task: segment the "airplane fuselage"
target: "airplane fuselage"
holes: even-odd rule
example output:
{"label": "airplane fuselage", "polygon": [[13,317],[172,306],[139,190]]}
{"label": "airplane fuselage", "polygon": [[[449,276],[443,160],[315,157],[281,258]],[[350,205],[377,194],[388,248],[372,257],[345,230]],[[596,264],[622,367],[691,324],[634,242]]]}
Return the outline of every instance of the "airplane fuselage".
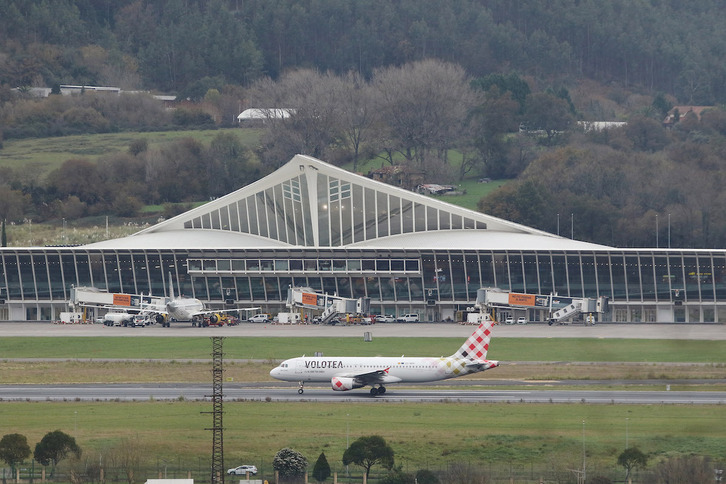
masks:
{"label": "airplane fuselage", "polygon": [[[326,382],[330,382],[333,377],[352,377],[357,375],[379,371],[386,372],[382,377],[382,381],[391,383],[439,381],[481,371],[488,368],[486,364],[480,367],[467,366],[472,360],[450,357],[433,358],[425,357],[299,357],[284,361],[270,373],[272,377],[285,381]],[[495,366],[497,362],[489,362]]]}
{"label": "airplane fuselage", "polygon": [[167,311],[170,317],[178,321],[190,321],[194,319],[194,316],[204,310],[204,304],[199,300],[195,298],[179,298],[169,301],[166,305]]}

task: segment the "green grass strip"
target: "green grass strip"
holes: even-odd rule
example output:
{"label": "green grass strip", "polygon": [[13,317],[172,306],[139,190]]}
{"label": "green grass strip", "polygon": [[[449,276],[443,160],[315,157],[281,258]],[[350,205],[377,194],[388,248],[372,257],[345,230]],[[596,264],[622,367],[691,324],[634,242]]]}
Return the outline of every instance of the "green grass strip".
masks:
{"label": "green grass strip", "polygon": [[[493,338],[488,358],[506,361],[577,361],[726,363],[726,341],[565,338],[560,339],[522,338]],[[187,359],[210,358],[211,345],[208,337],[138,337],[10,337],[0,339],[0,354],[2,358],[116,358]],[[362,338],[340,337],[320,338],[238,337],[226,337],[224,344],[225,357],[232,359],[251,359],[276,360],[320,352],[328,356],[448,356],[455,352],[463,342],[463,338],[437,338],[403,337],[375,338],[370,342],[364,342]]]}

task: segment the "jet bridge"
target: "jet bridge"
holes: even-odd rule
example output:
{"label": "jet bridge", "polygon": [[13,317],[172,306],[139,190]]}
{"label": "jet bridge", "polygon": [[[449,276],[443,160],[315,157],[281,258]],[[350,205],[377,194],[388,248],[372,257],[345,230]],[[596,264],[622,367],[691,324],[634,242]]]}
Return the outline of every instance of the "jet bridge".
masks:
{"label": "jet bridge", "polygon": [[307,287],[290,287],[288,292],[286,305],[290,308],[301,308],[321,311],[321,322],[325,324],[331,321],[337,316],[343,314],[368,314],[370,310],[370,298],[345,298],[335,295],[331,295],[319,292]]}
{"label": "jet bridge", "polygon": [[72,287],[70,293],[70,299],[69,303],[72,308],[81,307],[96,307],[107,308],[116,307],[131,310],[141,310],[154,303],[159,303],[163,304],[165,298],[150,296],[133,294],[117,293],[112,293],[93,287]]}
{"label": "jet bridge", "polygon": [[477,301],[476,306],[482,309],[500,311],[508,308],[521,309],[536,309],[544,311],[548,316],[548,324],[568,324],[573,321],[575,317],[581,314],[585,315],[584,324],[594,324],[596,315],[607,312],[608,297],[585,298],[561,297],[555,294],[544,295],[520,293],[514,293],[496,288],[482,288],[477,291]]}

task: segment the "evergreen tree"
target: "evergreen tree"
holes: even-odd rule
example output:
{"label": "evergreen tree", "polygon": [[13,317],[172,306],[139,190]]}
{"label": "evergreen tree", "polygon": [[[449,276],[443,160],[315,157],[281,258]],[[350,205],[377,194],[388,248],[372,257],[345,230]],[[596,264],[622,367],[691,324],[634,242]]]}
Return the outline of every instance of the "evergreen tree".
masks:
{"label": "evergreen tree", "polygon": [[27,442],[27,438],[23,435],[15,433],[17,434],[5,434],[0,441],[0,460],[6,462],[9,466],[14,467],[19,464],[32,454]]}
{"label": "evergreen tree", "polygon": [[347,465],[351,463],[363,467],[367,478],[369,476],[370,470],[374,465],[380,464],[385,468],[389,470],[394,467],[394,452],[392,449],[381,436],[375,435],[362,437],[353,442],[349,448],[344,452],[343,459],[343,464]]}
{"label": "evergreen tree", "polygon": [[273,467],[279,474],[280,480],[293,480],[298,479],[304,476],[308,465],[308,461],[301,453],[289,448],[283,448],[273,457]]}
{"label": "evergreen tree", "polygon": [[331,469],[324,453],[322,451],[314,466],[313,471],[313,476],[316,481],[321,482],[325,481],[331,474]]}
{"label": "evergreen tree", "polygon": [[67,457],[69,453],[73,453],[76,457],[80,457],[81,451],[74,438],[59,430],[47,433],[36,446],[34,452],[34,459],[44,466],[52,464],[54,468],[59,462]]}

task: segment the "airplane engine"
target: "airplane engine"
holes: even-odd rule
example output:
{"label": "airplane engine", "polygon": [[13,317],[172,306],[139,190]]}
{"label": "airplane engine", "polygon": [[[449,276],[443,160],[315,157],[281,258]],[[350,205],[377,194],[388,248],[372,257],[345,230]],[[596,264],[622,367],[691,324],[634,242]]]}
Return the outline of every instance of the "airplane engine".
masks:
{"label": "airplane engine", "polygon": [[209,317],[209,322],[212,324],[216,324],[219,322],[220,318],[217,314],[211,314]]}
{"label": "airplane engine", "polygon": [[161,324],[165,323],[166,319],[165,315],[161,314],[157,314],[155,318],[156,323]]}
{"label": "airplane engine", "polygon": [[345,391],[360,388],[364,386],[364,384],[358,382],[355,378],[347,377],[333,377],[331,381],[332,389],[336,391]]}

